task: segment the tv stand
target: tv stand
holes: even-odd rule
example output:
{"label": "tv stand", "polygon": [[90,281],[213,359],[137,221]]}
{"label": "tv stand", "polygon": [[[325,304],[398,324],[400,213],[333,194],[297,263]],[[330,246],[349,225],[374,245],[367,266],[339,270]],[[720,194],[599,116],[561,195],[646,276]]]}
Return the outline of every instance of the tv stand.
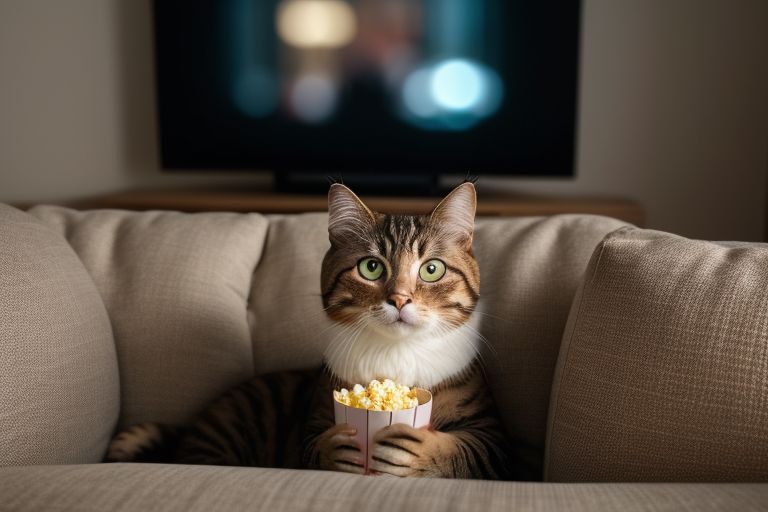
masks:
{"label": "tv stand", "polygon": [[281,172],[274,175],[274,187],[276,192],[282,194],[326,194],[330,182],[338,182],[347,185],[359,195],[405,196],[412,197],[440,197],[449,191],[440,187],[438,176],[422,174],[394,175],[387,174],[365,175],[345,173],[326,175]]}
{"label": "tv stand", "polygon": [[[283,193],[261,188],[245,188],[241,186],[194,188],[165,188],[130,190],[69,202],[67,206],[80,209],[109,208],[136,210],[164,209],[191,212],[214,211],[275,213],[286,214],[327,210],[327,182],[321,194]],[[639,226],[644,226],[644,212],[641,206],[633,200],[617,198],[559,197],[504,194],[492,191],[484,191],[481,187],[478,200],[477,215],[482,216],[541,216],[568,213],[580,213],[602,215],[617,218]],[[389,213],[429,213],[439,201],[439,196],[402,196],[394,197],[379,195],[361,194],[363,200],[374,210]]]}

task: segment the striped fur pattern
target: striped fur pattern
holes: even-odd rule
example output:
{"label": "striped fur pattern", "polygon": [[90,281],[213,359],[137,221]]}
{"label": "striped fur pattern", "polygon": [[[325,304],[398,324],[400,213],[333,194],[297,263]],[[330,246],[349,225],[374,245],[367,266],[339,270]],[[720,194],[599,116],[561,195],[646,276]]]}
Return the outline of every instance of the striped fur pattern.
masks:
{"label": "striped fur pattern", "polygon": [[318,392],[317,386],[325,372],[320,369],[277,372],[261,376],[244,383],[229,391],[215,401],[188,426],[180,428],[170,428],[151,423],[144,423],[131,427],[113,438],[106,457],[107,462],[164,462],[234,466],[297,468],[303,467],[304,436]]}
{"label": "striped fur pattern", "polygon": [[329,237],[332,245],[323,261],[321,286],[324,309],[337,326],[336,336],[325,353],[326,369],[273,373],[241,385],[221,397],[191,425],[171,435],[152,424],[140,425],[118,435],[111,445],[108,460],[163,460],[163,454],[172,454],[164,460],[182,463],[320,469],[363,473],[363,462],[350,425],[334,425],[331,389],[386,377],[409,385],[425,387],[433,391],[433,414],[430,429],[415,429],[406,425],[392,425],[376,435],[371,472],[396,476],[504,479],[511,477],[510,450],[478,362],[478,341],[475,311],[479,297],[479,270],[471,248],[475,206],[474,184],[465,182],[448,195],[429,216],[383,215],[369,210],[345,185],[333,184],[329,194]]}

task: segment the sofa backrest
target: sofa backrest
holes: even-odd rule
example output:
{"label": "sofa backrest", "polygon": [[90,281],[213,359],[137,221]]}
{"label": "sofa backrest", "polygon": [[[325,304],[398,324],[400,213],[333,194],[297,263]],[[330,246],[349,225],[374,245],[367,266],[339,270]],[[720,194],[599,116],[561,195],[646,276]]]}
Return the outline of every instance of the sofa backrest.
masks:
{"label": "sofa backrest", "polygon": [[184,423],[222,392],[252,376],[254,371],[251,340],[246,315],[246,308],[253,271],[260,260],[268,223],[264,216],[221,213],[187,214],[172,212],[134,212],[111,210],[79,211],[56,207],[35,207],[29,212],[65,235],[96,283],[111,320],[119,364],[121,389],[120,428],[147,421],[175,424]]}
{"label": "sofa backrest", "polygon": [[[328,246],[326,214],[271,216],[214,213],[186,214],[171,212],[77,211],[41,205],[30,212],[66,236],[99,288],[113,324],[122,388],[121,427],[146,420],[182,424],[219,393],[256,373],[320,365],[323,350],[331,336],[320,300],[320,264]],[[596,216],[568,215],[545,218],[478,218],[473,246],[481,267],[481,331],[489,343],[484,357],[487,375],[506,428],[519,442],[521,453],[533,467],[541,467],[551,380],[570,305],[593,249],[606,234],[624,225],[621,221]]]}

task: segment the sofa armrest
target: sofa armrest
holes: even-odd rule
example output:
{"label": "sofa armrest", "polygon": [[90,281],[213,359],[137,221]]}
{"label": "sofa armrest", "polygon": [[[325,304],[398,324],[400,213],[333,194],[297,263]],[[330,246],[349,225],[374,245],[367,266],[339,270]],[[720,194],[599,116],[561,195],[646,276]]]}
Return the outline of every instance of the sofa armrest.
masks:
{"label": "sofa armrest", "polygon": [[549,419],[545,477],[552,481],[768,481],[768,245],[715,244],[655,231],[623,228],[606,237],[594,252],[582,287],[573,304],[556,368]]}
{"label": "sofa armrest", "polygon": [[111,327],[104,305],[90,276],[64,238],[31,216],[8,206],[0,206],[0,465],[98,462],[102,458],[117,420],[119,405],[119,379]]}

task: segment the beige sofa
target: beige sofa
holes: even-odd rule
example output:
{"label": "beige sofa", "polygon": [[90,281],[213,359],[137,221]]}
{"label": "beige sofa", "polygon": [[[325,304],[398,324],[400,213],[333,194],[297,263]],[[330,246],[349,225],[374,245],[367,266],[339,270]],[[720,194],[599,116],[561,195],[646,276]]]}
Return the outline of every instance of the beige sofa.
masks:
{"label": "beige sofa", "polygon": [[545,483],[426,480],[352,476],[340,473],[249,468],[99,463],[114,429],[146,420],[182,424],[222,391],[260,372],[317,365],[329,335],[319,296],[319,265],[327,246],[326,215],[264,216],[256,214],[96,211],[82,212],[44,205],[24,212],[0,205],[0,510],[471,510],[768,510],[768,473],[768,247],[754,244],[713,244],[630,227],[610,218],[575,215],[540,218],[478,219],[474,246],[482,269],[482,331],[488,341],[484,365],[507,431],[522,445],[521,455]]}

